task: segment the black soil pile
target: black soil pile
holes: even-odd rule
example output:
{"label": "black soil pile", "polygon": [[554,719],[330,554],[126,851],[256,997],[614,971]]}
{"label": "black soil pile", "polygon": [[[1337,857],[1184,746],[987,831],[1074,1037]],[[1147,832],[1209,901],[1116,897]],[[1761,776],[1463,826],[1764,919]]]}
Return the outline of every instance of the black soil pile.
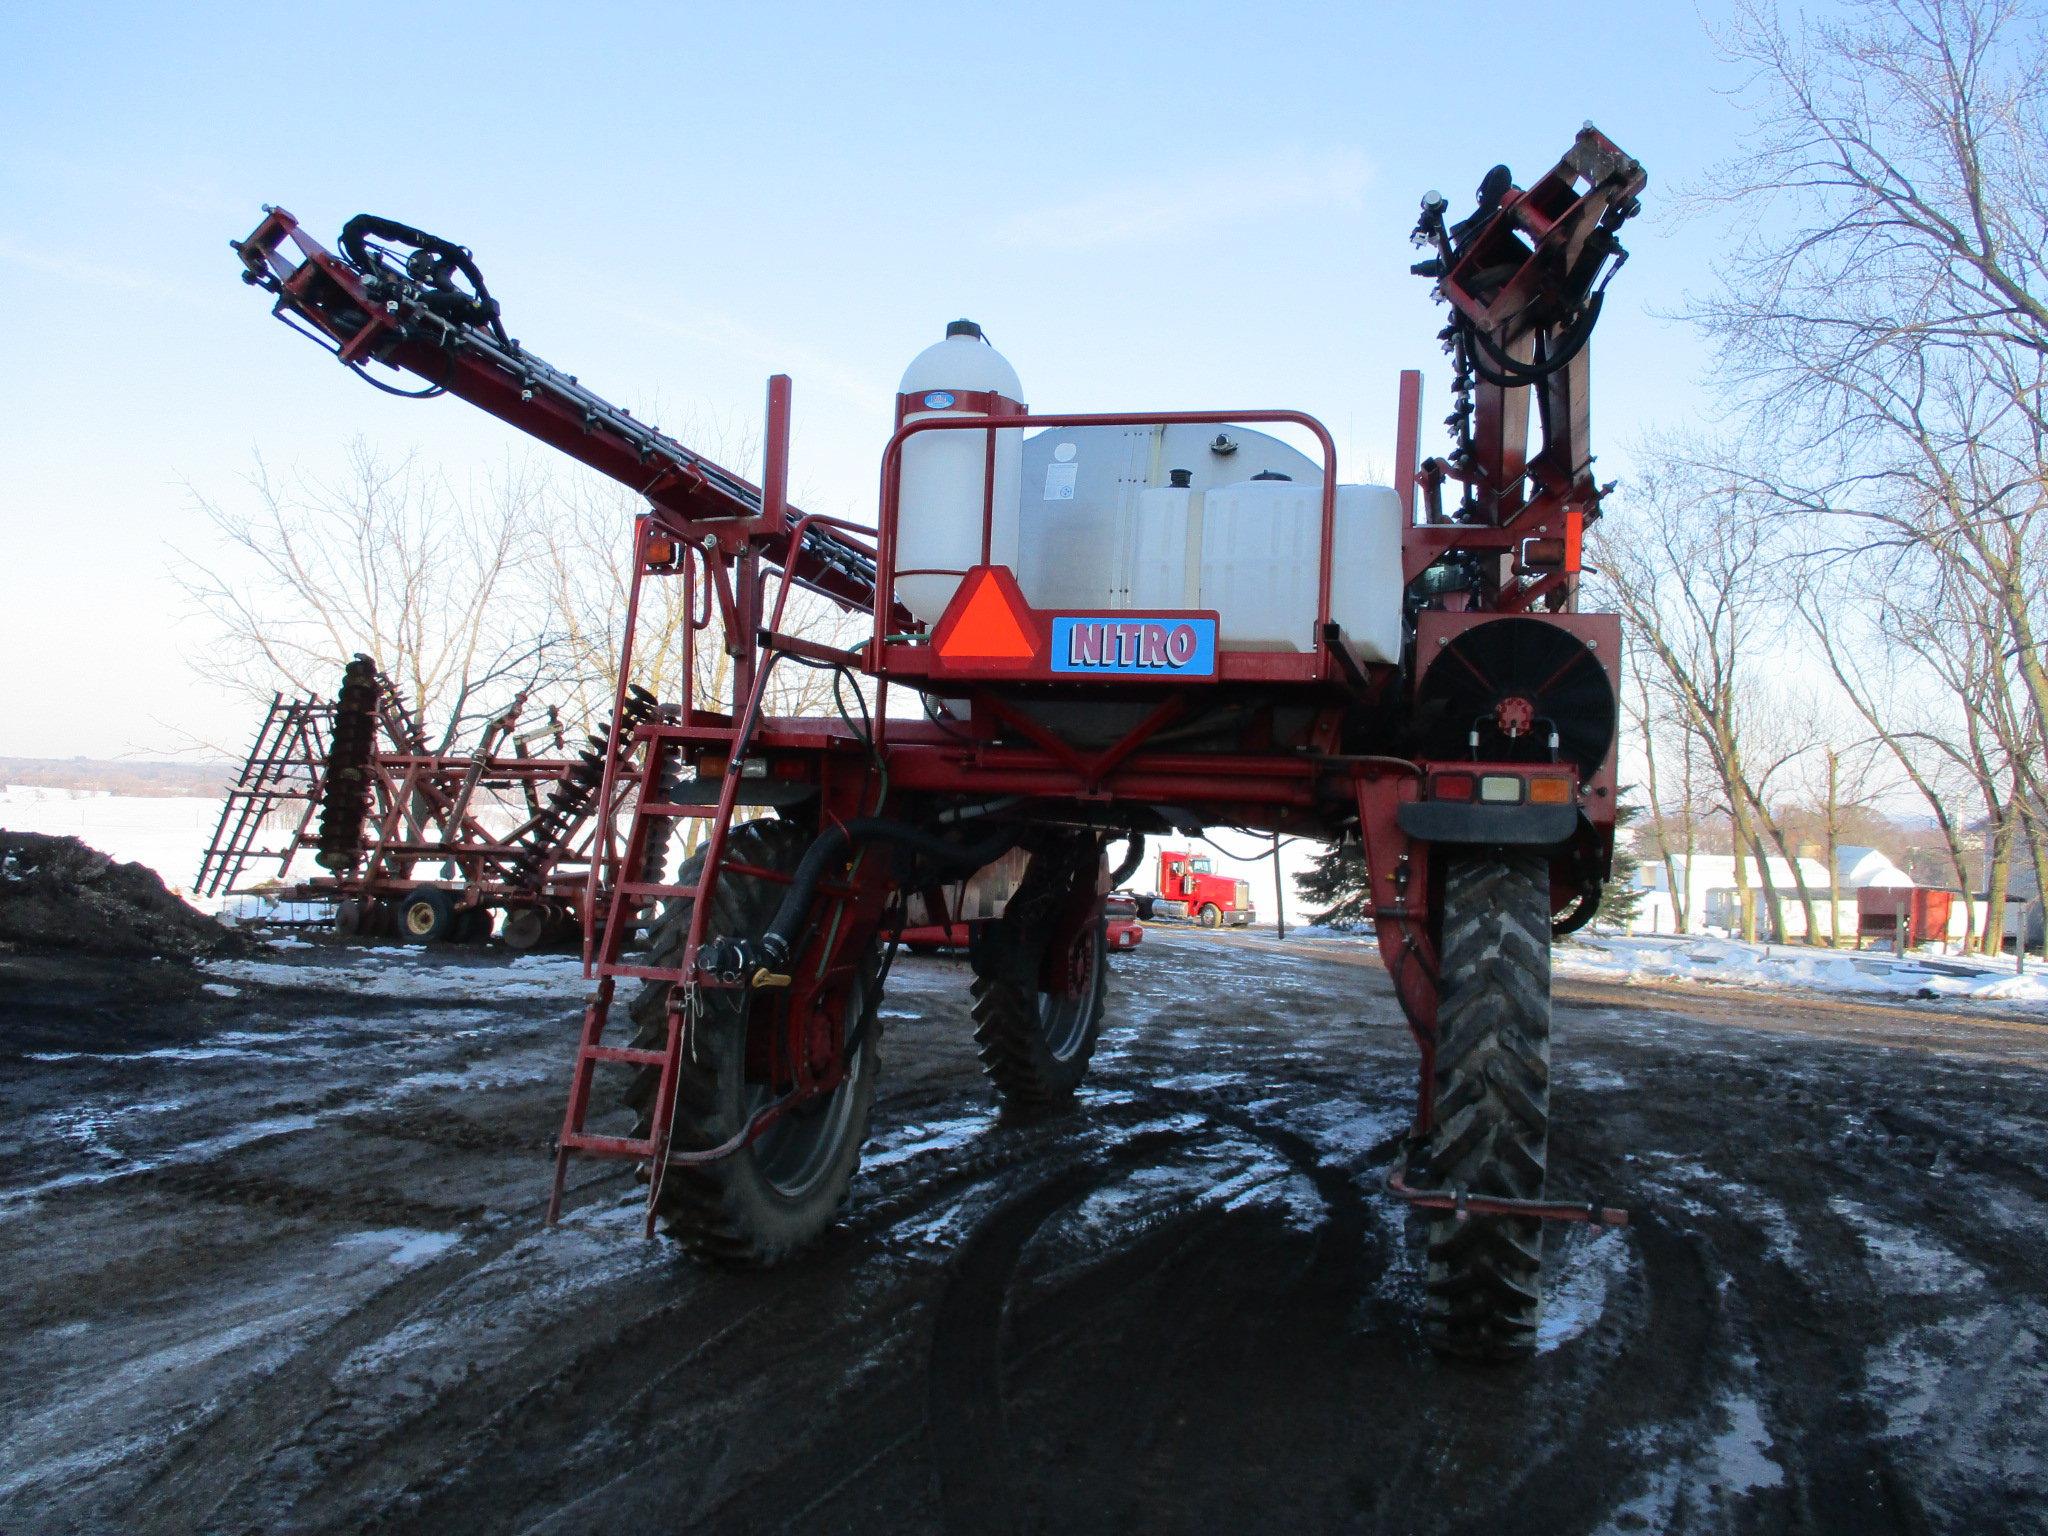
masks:
{"label": "black soil pile", "polygon": [[153,871],[138,863],[118,863],[75,838],[0,830],[0,942],[33,949],[58,949],[121,957],[180,959],[246,953],[250,941],[172,895]]}

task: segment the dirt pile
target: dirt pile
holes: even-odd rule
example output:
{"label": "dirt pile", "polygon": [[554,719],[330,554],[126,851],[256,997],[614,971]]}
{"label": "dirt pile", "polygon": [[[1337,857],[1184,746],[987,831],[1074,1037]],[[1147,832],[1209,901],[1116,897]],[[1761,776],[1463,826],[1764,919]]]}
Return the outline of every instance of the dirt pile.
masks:
{"label": "dirt pile", "polygon": [[249,941],[171,894],[153,871],[138,863],[119,864],[75,838],[0,830],[0,942],[34,948],[75,950],[113,956],[181,959],[248,952]]}

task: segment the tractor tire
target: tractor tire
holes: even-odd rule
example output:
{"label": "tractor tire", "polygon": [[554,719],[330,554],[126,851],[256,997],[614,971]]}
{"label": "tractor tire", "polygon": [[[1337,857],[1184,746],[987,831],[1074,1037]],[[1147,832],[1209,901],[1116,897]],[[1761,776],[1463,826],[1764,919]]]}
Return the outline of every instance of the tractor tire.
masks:
{"label": "tractor tire", "polygon": [[[1521,850],[1477,850],[1452,855],[1446,868],[1435,1077],[1435,1121],[1426,1144],[1426,1186],[1508,1198],[1539,1199],[1544,1195],[1547,1149],[1550,1012],[1550,870],[1545,855]],[[1530,1217],[1466,1217],[1446,1212],[1433,1215],[1428,1225],[1424,1323],[1430,1343],[1438,1352],[1467,1359],[1497,1361],[1527,1356],[1535,1345],[1541,1300],[1543,1223]]]}
{"label": "tractor tire", "polygon": [[1197,913],[1196,920],[1199,926],[1205,929],[1218,929],[1222,924],[1222,915],[1220,910],[1215,904],[1204,904]]}
{"label": "tractor tire", "polygon": [[1012,953],[1020,938],[1005,919],[988,925],[973,949],[972,1015],[980,1064],[1006,1106],[1029,1111],[1051,1111],[1067,1106],[1084,1078],[1103,1026],[1108,979],[1106,922],[1099,918],[1082,935],[1073,961],[1074,983],[1067,993],[1046,992],[1037,983],[1036,955],[1025,958]]}
{"label": "tractor tire", "polygon": [[400,935],[412,943],[450,942],[458,930],[458,917],[452,895],[446,890],[436,887],[422,887],[414,891],[399,903],[398,924]]}
{"label": "tractor tire", "polygon": [[[662,1180],[659,1213],[667,1231],[698,1259],[729,1266],[765,1268],[795,1255],[827,1231],[845,1200],[866,1134],[879,1070],[881,943],[871,942],[848,999],[848,1034],[859,1033],[858,1053],[833,1094],[775,1122],[751,1144],[712,1163],[669,1166]],[[773,1085],[747,1080],[748,1022],[754,998],[775,995],[707,990],[693,1048],[681,1061],[671,1145],[680,1150],[710,1148],[734,1137],[773,1096]],[[715,892],[706,936],[757,938],[765,930],[786,887],[757,879],[726,875]],[[732,827],[726,844],[730,862],[792,872],[815,835],[811,827],[766,818]],[[638,1049],[664,1049],[671,985],[659,980],[647,982],[630,1007]],[[687,940],[693,901],[682,897],[667,903],[652,929],[648,964],[678,966]],[[646,1066],[638,1071],[624,1099],[639,1115],[634,1135],[648,1134],[660,1069]],[[701,852],[685,862],[676,883],[693,884],[702,868]]]}

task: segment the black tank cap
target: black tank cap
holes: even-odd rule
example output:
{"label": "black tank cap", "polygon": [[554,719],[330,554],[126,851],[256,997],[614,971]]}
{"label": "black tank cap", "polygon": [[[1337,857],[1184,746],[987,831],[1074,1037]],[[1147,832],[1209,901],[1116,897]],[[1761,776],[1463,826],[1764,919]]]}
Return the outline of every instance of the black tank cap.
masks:
{"label": "black tank cap", "polygon": [[1264,470],[1251,477],[1252,481],[1286,481],[1291,482],[1292,476],[1285,473],[1273,470]]}
{"label": "black tank cap", "polygon": [[982,328],[975,322],[965,319],[960,319],[951,322],[947,325],[945,334],[948,339],[957,336],[968,336],[984,340]]}
{"label": "black tank cap", "polygon": [[1192,471],[1188,469],[1171,469],[1169,473],[1170,487],[1175,488],[1191,488]]}

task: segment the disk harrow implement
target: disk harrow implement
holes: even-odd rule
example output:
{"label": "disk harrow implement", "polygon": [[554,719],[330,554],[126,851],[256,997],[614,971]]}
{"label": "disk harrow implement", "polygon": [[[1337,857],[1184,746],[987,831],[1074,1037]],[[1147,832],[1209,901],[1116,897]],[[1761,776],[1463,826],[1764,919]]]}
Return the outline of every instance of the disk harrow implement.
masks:
{"label": "disk harrow implement", "polygon": [[[388,366],[477,404],[643,494],[618,676],[635,676],[643,642],[682,685],[659,709],[621,689],[602,754],[582,910],[590,975],[549,1211],[559,1212],[570,1156],[627,1158],[646,1168],[649,1215],[708,1258],[769,1263],[818,1238],[845,1196],[879,1071],[879,1002],[904,924],[951,920],[961,882],[1003,859],[1024,869],[1001,913],[980,913],[972,953],[978,1047],[996,1093],[1023,1111],[1068,1102],[1105,1023],[1106,894],[1141,860],[1143,839],[1222,826],[1361,843],[1379,946],[1421,1057],[1411,1168],[1390,1173],[1390,1190],[1432,1211],[1428,1325],[1441,1348],[1494,1358],[1528,1350],[1538,1307],[1542,1220],[1608,1215],[1546,1192],[1550,928],[1589,917],[1611,862],[1619,622],[1579,608],[1583,528],[1600,513],[1589,442],[1590,338],[1645,176],[1592,128],[1527,191],[1497,167],[1462,222],[1432,193],[1415,232],[1451,318],[1453,452],[1420,461],[1421,374],[1399,379],[1393,486],[1342,485],[1330,432],[1299,410],[1034,414],[1015,372],[972,322],[957,321],[905,371],[872,529],[788,505],[790,381],[769,381],[762,485],[753,486],[634,419],[512,341],[468,251],[387,219],[352,220],[332,256],[275,209],[238,249],[247,276],[358,374]],[[774,681],[798,667],[829,680],[829,711],[778,713]],[[716,646],[731,662],[726,697],[698,697],[698,658]],[[641,634],[649,582],[682,584],[658,610],[687,620]],[[605,1127],[601,1073],[623,1078],[631,1127]],[[656,868],[679,829],[692,855],[672,881]],[[820,599],[838,609],[837,630],[813,622]]]}
{"label": "disk harrow implement", "polygon": [[[206,895],[248,889],[235,881],[252,866],[275,862],[275,875],[265,890],[285,901],[332,904],[340,931],[363,936],[398,935],[420,941],[473,941],[486,937],[501,914],[503,942],[520,950],[580,939],[592,847],[607,809],[614,820],[629,814],[631,782],[620,779],[606,799],[606,751],[617,734],[607,725],[577,757],[561,757],[562,732],[551,724],[532,736],[519,732],[524,696],[486,727],[474,749],[430,751],[421,724],[369,657],[350,661],[336,699],[273,703],[201,864]],[[660,706],[644,689],[627,691],[624,716],[629,729],[654,718]],[[308,852],[320,873],[289,883],[295,861]],[[280,816],[295,823],[280,844],[273,835]],[[658,864],[666,845],[649,854]]]}

